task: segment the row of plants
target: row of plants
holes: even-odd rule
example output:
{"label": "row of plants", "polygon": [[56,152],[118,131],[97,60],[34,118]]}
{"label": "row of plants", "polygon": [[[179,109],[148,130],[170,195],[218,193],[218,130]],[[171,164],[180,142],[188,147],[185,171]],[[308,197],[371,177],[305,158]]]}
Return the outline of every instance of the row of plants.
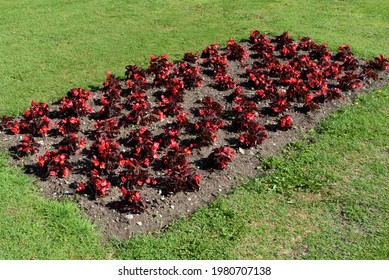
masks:
{"label": "row of plants", "polygon": [[[215,43],[205,48],[201,53],[185,53],[183,60],[176,63],[169,61],[167,55],[151,56],[149,65],[145,69],[137,65],[127,65],[124,80],[119,79],[109,72],[101,89],[95,92],[79,88],[72,89],[61,100],[58,106],[32,102],[30,107],[19,117],[2,116],[0,129],[12,135],[23,135],[15,149],[19,157],[36,156],[37,176],[69,177],[76,167],[74,157],[85,157],[87,162],[82,170],[83,180],[76,183],[75,191],[97,198],[109,195],[111,188],[118,187],[121,191],[121,200],[115,204],[118,210],[141,214],[148,205],[140,191],[145,186],[158,189],[169,195],[179,192],[198,191],[200,187],[201,175],[191,162],[191,157],[195,151],[207,147],[213,147],[205,161],[207,170],[222,170],[233,162],[236,148],[255,148],[267,139],[267,130],[260,120],[266,116],[277,117],[277,130],[288,130],[294,126],[290,110],[305,113],[317,110],[324,102],[343,98],[347,92],[378,80],[380,72],[389,69],[389,59],[380,55],[369,61],[360,60],[353,55],[348,45],[341,45],[336,53],[332,53],[325,43],[319,45],[307,36],[294,41],[287,32],[272,38],[254,29],[247,41],[238,43],[231,38],[224,49]],[[195,94],[193,90],[207,91],[207,87],[215,88],[225,99],[224,103],[216,101],[216,96],[203,96],[192,110],[183,110],[187,93]],[[238,136],[233,145],[219,145],[218,133],[220,129]],[[241,78],[230,73],[231,61],[237,61],[242,72]],[[50,137],[55,140],[52,149],[44,150],[39,142]],[[156,177],[154,170],[162,171],[162,176]],[[205,81],[210,79],[211,83],[206,86]],[[156,127],[160,127],[162,132],[158,133]]]}

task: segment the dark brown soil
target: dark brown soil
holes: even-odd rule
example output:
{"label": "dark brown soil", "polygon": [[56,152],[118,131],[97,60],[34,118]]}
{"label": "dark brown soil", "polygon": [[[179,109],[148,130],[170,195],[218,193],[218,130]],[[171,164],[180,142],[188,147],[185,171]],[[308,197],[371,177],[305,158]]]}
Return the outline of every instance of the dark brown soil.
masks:
{"label": "dark brown soil", "polygon": [[[180,193],[173,195],[164,196],[158,187],[144,187],[140,190],[147,203],[147,210],[141,214],[121,213],[107,206],[111,202],[120,200],[121,193],[118,187],[112,186],[107,196],[93,200],[86,195],[75,194],[74,186],[79,182],[86,180],[83,170],[83,163],[88,162],[86,152],[93,140],[81,132],[92,131],[95,120],[86,117],[82,119],[82,127],[77,136],[87,138],[87,144],[85,150],[72,157],[73,170],[67,178],[59,178],[55,177],[41,178],[36,168],[37,155],[16,159],[12,162],[25,168],[26,172],[35,177],[37,185],[47,197],[54,199],[61,199],[70,198],[77,202],[93,223],[101,227],[107,238],[114,237],[124,240],[133,234],[149,232],[165,227],[174,219],[187,216],[200,207],[205,205],[220,195],[224,195],[239,184],[241,180],[257,176],[259,171],[255,168],[260,164],[260,157],[277,154],[288,143],[301,139],[303,132],[315,127],[320,120],[344,104],[352,102],[357,93],[365,93],[385,85],[389,80],[389,71],[380,73],[380,79],[371,83],[364,82],[363,88],[349,92],[344,92],[345,100],[326,102],[317,111],[302,113],[298,109],[302,104],[293,104],[292,108],[287,113],[293,117],[294,127],[287,131],[277,130],[277,121],[280,117],[266,114],[260,119],[260,123],[267,128],[267,140],[256,148],[246,149],[238,148],[234,143],[240,134],[228,129],[219,129],[217,142],[211,147],[196,150],[190,158],[191,165],[201,173],[201,187],[198,192]],[[186,91],[185,99],[183,103],[183,111],[193,112],[193,108],[200,107],[196,101],[206,96],[210,96],[225,106],[225,110],[232,110],[233,104],[226,99],[234,90],[219,91],[213,87],[213,77],[203,74],[204,82],[201,87]],[[204,161],[215,147],[226,145],[234,147],[235,157],[230,165],[224,170],[210,171],[202,168]],[[229,60],[229,75],[241,85],[246,96],[253,96],[255,91],[245,86],[247,80],[244,67],[239,62]],[[55,150],[55,146],[62,138],[58,136],[36,137],[41,144],[39,155],[48,150]],[[6,149],[12,149],[21,138],[21,135],[11,135],[0,130],[0,141]],[[161,134],[163,125],[173,120],[169,118],[147,127],[155,135]],[[157,97],[162,88],[152,88],[147,93],[150,101],[155,107],[158,101]],[[89,103],[97,113],[101,108],[97,102],[101,96],[101,90],[96,90],[93,97]],[[267,109],[270,101],[261,101],[258,105],[259,111]],[[245,62],[245,66],[249,66],[256,60],[251,56]],[[59,104],[51,104],[50,112],[58,111]],[[162,176],[164,171],[152,171],[157,178]],[[191,122],[195,122],[196,117],[191,113],[188,118]],[[209,69],[201,65],[200,59],[201,72],[206,73]],[[127,128],[118,138],[125,135],[131,129]],[[59,121],[52,113],[52,122]],[[249,43],[241,42],[244,46],[249,47]],[[232,122],[226,119],[227,126]],[[148,77],[150,83],[154,77]],[[183,138],[191,136],[185,133]]]}

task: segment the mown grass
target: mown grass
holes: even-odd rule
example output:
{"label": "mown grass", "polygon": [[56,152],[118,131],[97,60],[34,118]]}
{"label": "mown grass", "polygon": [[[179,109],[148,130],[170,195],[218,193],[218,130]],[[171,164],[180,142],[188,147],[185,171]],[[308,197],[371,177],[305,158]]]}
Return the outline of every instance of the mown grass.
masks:
{"label": "mown grass", "polygon": [[[383,202],[387,197],[387,147],[381,143],[387,138],[387,125],[387,87],[384,92],[367,97],[364,102],[331,119],[321,130],[319,138],[331,135],[313,145],[297,144],[280,158],[267,159],[267,166],[275,170],[270,176],[246,183],[227,199],[218,199],[209,209],[205,208],[194,215],[192,219],[174,224],[171,229],[157,236],[138,236],[124,243],[103,243],[100,235],[83,216],[74,204],[44,200],[35,188],[33,182],[18,169],[8,167],[6,153],[0,156],[0,259],[83,259],[108,258],[114,253],[115,258],[311,258],[388,258],[387,207]],[[363,1],[215,1],[207,0],[195,1],[159,0],[138,2],[120,1],[57,1],[39,0],[29,1],[0,1],[1,16],[0,37],[0,79],[2,86],[0,93],[0,114],[19,114],[29,105],[31,98],[40,101],[57,100],[73,87],[100,86],[107,70],[122,75],[127,64],[146,64],[150,54],[169,54],[172,59],[179,59],[185,51],[198,51],[215,41],[226,42],[229,38],[244,39],[253,28],[275,35],[288,30],[293,37],[310,36],[318,42],[327,42],[331,49],[348,42],[356,55],[371,58],[380,53],[388,56],[387,41],[389,30],[389,3],[377,0]],[[346,125],[336,119],[352,114],[352,122]],[[291,192],[296,186],[317,192]],[[257,191],[266,188],[266,193]]]}
{"label": "mown grass", "polygon": [[25,175],[21,174],[21,170],[7,166],[7,153],[0,153],[0,218],[0,259],[102,259],[107,258],[107,251],[101,245],[100,236],[97,231],[86,219],[84,214],[78,209],[74,203],[50,201],[43,198],[40,192],[36,190],[32,180]]}

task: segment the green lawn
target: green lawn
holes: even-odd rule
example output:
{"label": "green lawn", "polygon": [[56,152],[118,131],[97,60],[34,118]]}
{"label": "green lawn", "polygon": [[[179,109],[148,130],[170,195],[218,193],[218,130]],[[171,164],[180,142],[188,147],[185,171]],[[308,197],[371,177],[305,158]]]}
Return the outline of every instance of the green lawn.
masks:
{"label": "green lawn", "polygon": [[[319,128],[318,133],[308,134],[306,142],[292,144],[281,157],[266,159],[262,168],[269,169],[269,175],[246,183],[225,199],[218,199],[208,208],[201,209],[191,219],[175,223],[165,232],[131,238],[126,242],[103,242],[98,230],[91,225],[73,203],[49,201],[43,199],[31,180],[22,171],[8,166],[6,152],[0,154],[0,259],[71,259],[150,258],[213,259],[256,258],[275,259],[287,258],[328,259],[387,259],[389,255],[388,244],[388,172],[387,168],[388,86],[381,92],[376,92],[332,117]],[[0,1],[0,79],[3,86],[0,92],[0,114],[20,114],[33,99],[37,101],[56,101],[72,87],[93,87],[101,84],[108,70],[123,76],[125,65],[137,63],[145,66],[151,54],[168,54],[173,59],[181,58],[185,51],[198,51],[216,41],[223,45],[231,37],[238,39],[247,38],[252,29],[276,35],[288,30],[293,37],[309,36],[318,42],[327,42],[333,51],[341,44],[348,43],[355,54],[369,59],[380,53],[389,56],[387,45],[389,34],[389,2],[377,0],[363,1],[237,1],[206,0],[190,1],[112,1],[92,0],[59,1],[37,0],[28,2],[17,0],[13,1]]]}
{"label": "green lawn", "polygon": [[6,153],[0,154],[0,195],[1,199],[0,206],[0,259],[84,259],[107,258],[107,252],[101,245],[100,235],[97,234],[93,227],[84,217],[83,213],[72,203],[63,203],[45,200],[35,188],[31,179],[21,173],[21,170],[16,170],[7,166]]}

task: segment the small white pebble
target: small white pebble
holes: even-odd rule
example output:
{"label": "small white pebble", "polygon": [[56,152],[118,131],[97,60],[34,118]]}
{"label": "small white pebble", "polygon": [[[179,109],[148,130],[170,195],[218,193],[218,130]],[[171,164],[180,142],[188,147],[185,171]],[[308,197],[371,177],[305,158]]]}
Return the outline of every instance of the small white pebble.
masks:
{"label": "small white pebble", "polygon": [[238,150],[240,153],[244,155],[245,153],[245,151],[240,147]]}
{"label": "small white pebble", "polygon": [[131,214],[127,215],[126,214],[126,218],[129,220],[133,219],[135,217]]}
{"label": "small white pebble", "polygon": [[172,210],[173,209],[176,207],[173,205],[170,206]]}
{"label": "small white pebble", "polygon": [[188,201],[191,201],[191,198],[189,196]]}
{"label": "small white pebble", "polygon": [[221,192],[223,190],[219,188],[219,192]]}
{"label": "small white pebble", "polygon": [[164,201],[165,199],[165,197],[163,196],[161,196],[161,200]]}
{"label": "small white pebble", "polygon": [[136,223],[137,225],[142,226],[142,221],[141,223],[140,221]]}

